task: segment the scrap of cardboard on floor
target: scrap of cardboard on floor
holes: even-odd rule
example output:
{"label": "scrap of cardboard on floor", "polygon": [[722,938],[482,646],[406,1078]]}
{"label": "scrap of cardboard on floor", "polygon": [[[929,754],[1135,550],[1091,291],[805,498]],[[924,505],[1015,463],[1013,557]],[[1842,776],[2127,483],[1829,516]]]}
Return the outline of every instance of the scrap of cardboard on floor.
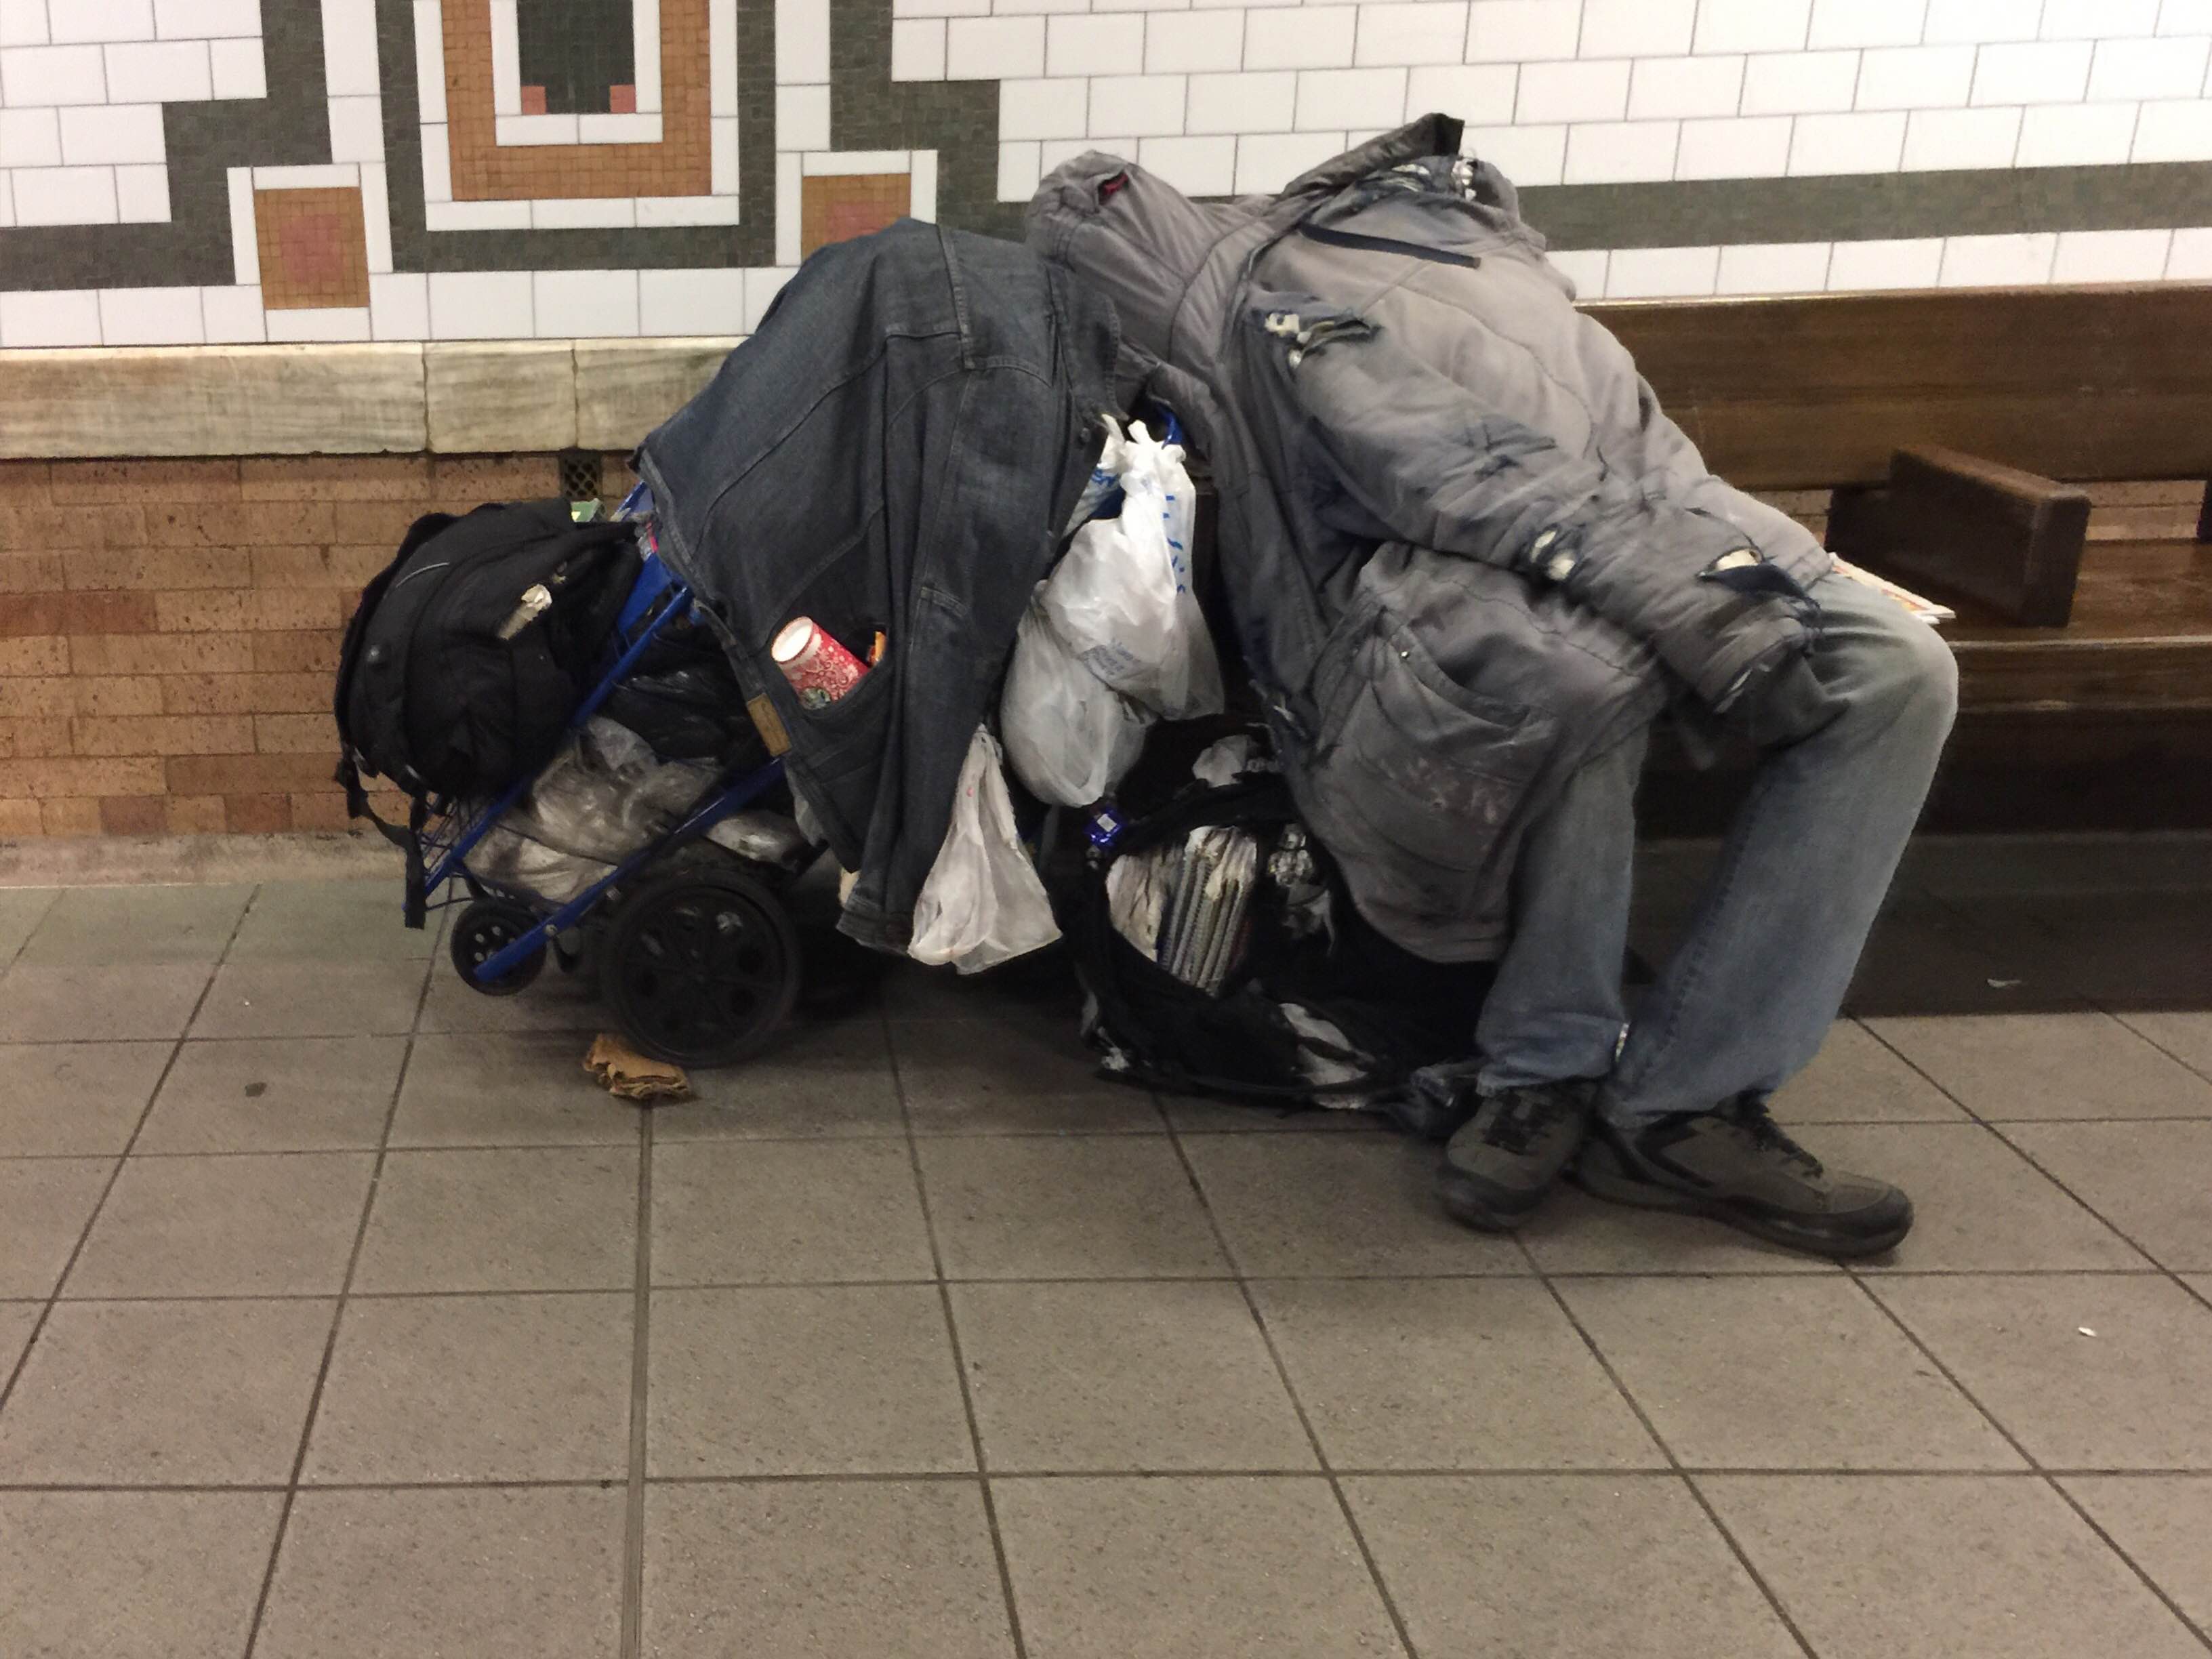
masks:
{"label": "scrap of cardboard on floor", "polygon": [[642,1103],[690,1099],[692,1093],[686,1072],[679,1066],[645,1057],[618,1036],[603,1032],[596,1037],[583,1061],[584,1069],[618,1098]]}

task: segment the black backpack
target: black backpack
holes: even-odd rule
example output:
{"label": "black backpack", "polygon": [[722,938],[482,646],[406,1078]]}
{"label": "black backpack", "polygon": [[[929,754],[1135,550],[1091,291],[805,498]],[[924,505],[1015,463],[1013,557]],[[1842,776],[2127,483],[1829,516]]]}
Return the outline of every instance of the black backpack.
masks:
{"label": "black backpack", "polygon": [[[352,817],[368,817],[408,855],[407,921],[422,926],[423,905],[421,831],[431,810],[493,796],[542,768],[556,753],[641,565],[631,524],[573,521],[566,501],[484,505],[462,517],[433,514],[416,521],[391,564],[368,585],[343,638],[333,705],[342,746],[338,775]],[[404,832],[371,812],[361,784],[363,776],[386,777],[414,803]]]}

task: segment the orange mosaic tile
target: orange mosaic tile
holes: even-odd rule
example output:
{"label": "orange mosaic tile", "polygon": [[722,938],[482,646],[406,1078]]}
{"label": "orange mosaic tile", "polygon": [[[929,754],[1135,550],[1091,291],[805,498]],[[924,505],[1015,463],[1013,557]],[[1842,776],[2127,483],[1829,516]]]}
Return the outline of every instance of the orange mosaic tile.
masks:
{"label": "orange mosaic tile", "polygon": [[884,228],[910,211],[912,185],[909,173],[812,175],[803,179],[801,196],[801,253],[809,254],[825,244],[868,234]]}
{"label": "orange mosaic tile", "polygon": [[370,302],[362,193],[358,187],[325,188],[258,190],[254,192],[255,223],[264,305],[270,309],[362,308]]}
{"label": "orange mosaic tile", "polygon": [[542,85],[524,84],[520,88],[521,112],[526,115],[542,115],[547,112],[547,89]]}
{"label": "orange mosaic tile", "polygon": [[614,113],[636,113],[636,87],[632,84],[616,84],[609,88],[609,110]]}

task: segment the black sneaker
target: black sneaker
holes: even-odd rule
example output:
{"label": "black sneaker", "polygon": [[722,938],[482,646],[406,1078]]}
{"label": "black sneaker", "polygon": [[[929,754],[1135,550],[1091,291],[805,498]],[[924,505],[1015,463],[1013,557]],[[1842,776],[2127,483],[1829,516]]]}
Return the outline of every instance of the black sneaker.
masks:
{"label": "black sneaker", "polygon": [[1893,1248],[1909,1231],[1914,1217],[1910,1200],[1899,1188],[1870,1177],[1828,1170],[1773,1122],[1764,1102],[1747,1097],[1705,1113],[1678,1114],[1631,1130],[1598,1122],[1572,1172],[1576,1182],[1595,1196],[1626,1205],[1709,1216],[1779,1246],[1835,1258],[1873,1255]]}
{"label": "black sneaker", "polygon": [[1439,1169],[1439,1191],[1445,1210],[1460,1223],[1485,1231],[1509,1231],[1532,1214],[1582,1143],[1590,1120],[1593,1085],[1584,1079],[1511,1089],[1483,1099],[1471,1119],[1451,1136]]}

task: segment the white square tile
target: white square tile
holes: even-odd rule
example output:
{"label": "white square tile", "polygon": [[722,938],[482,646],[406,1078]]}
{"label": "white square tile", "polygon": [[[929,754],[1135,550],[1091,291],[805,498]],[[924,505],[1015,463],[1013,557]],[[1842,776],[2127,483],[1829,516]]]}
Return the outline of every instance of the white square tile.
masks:
{"label": "white square tile", "polygon": [[830,78],[830,8],[821,0],[775,0],[775,32],[776,75],[779,83],[827,83]]}
{"label": "white square tile", "polygon": [[2094,47],[2087,41],[2041,41],[1986,46],[1979,51],[1971,101],[1978,104],[2033,104],[2079,101],[2084,95]]}
{"label": "white square tile", "polygon": [[1416,0],[1411,3],[1364,3],[1359,8],[1354,64],[1363,66],[1456,64],[1462,59],[1468,29],[1467,0]]}
{"label": "white square tile", "polygon": [[734,195],[701,197],[656,197],[635,198],[633,204],[636,225],[641,228],[708,225],[735,225],[742,222],[741,204]]}
{"label": "white square tile", "polygon": [[998,147],[999,163],[996,199],[1001,202],[1026,202],[1031,198],[1043,173],[1039,142],[1030,141],[1002,142]]}
{"label": "white square tile", "polygon": [[526,200],[507,201],[473,201],[425,203],[425,228],[434,232],[499,230],[527,230],[532,228],[532,204]]}
{"label": "white square tile", "polygon": [[90,346],[101,344],[98,295],[93,290],[0,290],[0,347],[20,348]]}
{"label": "white square tile", "polygon": [[118,166],[114,170],[118,222],[125,223],[167,223],[172,220],[167,166],[161,164]]}
{"label": "white square tile", "polygon": [[1930,288],[1936,285],[1945,247],[1941,238],[1838,241],[1831,257],[1827,283],[1830,292]]}
{"label": "white square tile", "polygon": [[1553,250],[1547,252],[1548,262],[1573,284],[1577,300],[1589,301],[1601,298],[1605,295],[1609,252],[1604,250]]}
{"label": "white square tile", "polygon": [[1929,0],[1922,39],[1925,44],[1975,44],[2034,39],[2040,14],[2040,0]]}
{"label": "white square tile", "polygon": [[435,204],[451,202],[450,163],[447,125],[425,125],[421,131],[421,145],[423,179],[423,192],[426,204]]}
{"label": "white square tile", "polygon": [[260,279],[255,221],[255,204],[251,168],[230,167],[226,172],[235,284],[259,290]]}
{"label": "white square tile", "polygon": [[2020,136],[2021,111],[2014,106],[1916,111],[1910,115],[1901,165],[1904,171],[2002,168],[2011,167]]}
{"label": "white square tile", "polygon": [[1043,17],[953,18],[947,24],[946,77],[952,79],[998,79],[1038,76],[1044,73],[1046,21]]}
{"label": "white square tile", "polygon": [[1754,115],[1846,111],[1853,106],[1861,55],[1857,51],[1763,54],[1750,58],[1745,73],[1741,114]]}
{"label": "white square tile", "polygon": [[170,42],[137,42],[113,45],[105,48],[105,70],[109,99],[118,103],[204,100],[213,95],[207,43],[188,40]]}
{"label": "white square tile", "polygon": [[1358,9],[1349,5],[1326,5],[1285,10],[1255,9],[1247,13],[1243,64],[1249,70],[1320,68],[1348,64],[1352,59]]}
{"label": "white square tile", "polygon": [[68,166],[163,162],[167,156],[161,105],[156,104],[70,107],[60,112],[63,161]]}
{"label": "white square tile", "polygon": [[[1812,0],[1701,0],[1692,50],[1701,52],[1772,52],[1800,51],[1807,45]],[[1617,287],[1617,276],[1608,282]]]}
{"label": "white square tile", "polygon": [[776,146],[779,150],[826,150],[831,145],[830,89],[827,85],[779,85],[776,89]]}
{"label": "white square tile", "polygon": [[1826,243],[1787,243],[1735,246],[1722,248],[1715,291],[1721,295],[1772,295],[1821,292],[1826,289],[1832,245]]}
{"label": "white square tile", "polygon": [[1729,117],[1738,113],[1746,60],[1741,56],[1721,54],[1700,57],[1650,58],[1636,62],[1626,112],[1632,118]]}
{"label": "white square tile", "polygon": [[2172,243],[2165,274],[2166,280],[2212,281],[2212,227],[2177,229],[2172,234]]}
{"label": "white square tile", "polygon": [[1674,177],[1681,180],[1784,176],[1787,170],[1794,121],[1787,116],[1684,121],[1676,154]]}
{"label": "white square tile", "polygon": [[112,168],[102,167],[15,169],[13,174],[15,218],[18,226],[112,224],[119,222]]}
{"label": "white square tile", "polygon": [[1133,155],[1137,147],[1137,140],[1101,135],[1081,139],[1061,139],[1041,141],[1039,148],[1041,175],[1048,174],[1066,162],[1088,152],[1096,151],[1119,157]]}
{"label": "white square tile", "polygon": [[1921,40],[1928,0],[1814,0],[1808,44],[1813,48],[1910,46]]}
{"label": "white square tile", "polygon": [[1790,153],[1789,172],[1792,176],[1890,172],[1899,167],[1907,117],[1904,112],[1806,115],[1796,118]]}
{"label": "white square tile", "polygon": [[796,266],[781,266],[771,268],[751,268],[745,271],[745,296],[744,330],[749,333],[756,331],[775,298],[796,271]]}
{"label": "white square tile", "polygon": [[1242,67],[1245,15],[1242,9],[1156,13],[1146,18],[1146,70],[1149,72],[1197,73],[1235,70]]}
{"label": "white square tile", "polygon": [[1610,300],[1650,297],[1681,297],[1712,295],[1716,287],[1719,251],[1717,247],[1619,249],[1613,251],[1607,276],[1607,297]]}
{"label": "white square tile", "polygon": [[1563,182],[1568,131],[1565,125],[1525,127],[1469,123],[1462,136],[1462,152],[1494,165],[1518,186],[1550,185]]}
{"label": "white square tile", "polygon": [[1938,283],[1942,287],[1972,287],[2039,285],[2049,283],[2057,240],[2055,232],[2022,234],[1959,236],[1947,239]]}
{"label": "white square tile", "polygon": [[1237,191],[1272,192],[1280,191],[1291,179],[1340,153],[1344,147],[1344,134],[1340,131],[1268,135],[1245,135],[1239,137],[1235,188]]}
{"label": "white square tile", "polygon": [[2212,32],[2212,0],[2162,0],[2156,31],[2161,34],[2184,34]]}
{"label": "white square tile", "polygon": [[1469,62],[1524,63],[1576,56],[1581,17],[1575,0],[1472,0],[1467,57]]}
{"label": "white square tile", "polygon": [[[259,343],[267,339],[261,291],[258,287],[216,286],[201,290],[204,337],[209,343]],[[376,278],[371,277],[372,311],[374,307]],[[423,279],[418,276],[410,279],[419,284]]]}
{"label": "white square tile", "polygon": [[2158,26],[2159,0],[2044,0],[2039,32],[2044,39],[2107,39],[2153,33]]}
{"label": "white square tile", "polygon": [[1046,22],[1046,74],[1054,76],[1134,74],[1143,70],[1145,19],[1132,14],[1054,15]]}
{"label": "white square tile", "polygon": [[328,96],[374,95],[380,93],[375,0],[321,0],[326,92]]}
{"label": "white square tile", "polygon": [[1087,132],[1090,82],[1085,77],[1009,79],[1000,81],[1000,137],[1003,141],[1079,137]]}
{"label": "white square tile", "polygon": [[991,0],[893,0],[893,16],[897,17],[920,16],[988,15],[993,10]]}
{"label": "white square tile", "polygon": [[1570,127],[1563,181],[1569,185],[1665,180],[1673,178],[1680,124],[1670,121],[1582,123]]}
{"label": "white square tile", "polygon": [[0,228],[12,228],[15,225],[12,177],[7,171],[0,168]]}
{"label": "white square tile", "polygon": [[430,337],[428,277],[418,273],[370,276],[372,337],[378,340],[426,340]]}
{"label": "white square tile", "polygon": [[0,48],[0,101],[16,108],[101,104],[106,101],[103,53],[98,46],[58,46]]}
{"label": "white square tile", "polygon": [[529,272],[438,272],[428,275],[430,337],[439,340],[528,337],[535,332],[532,277]]}
{"label": "white square tile", "polygon": [[946,24],[941,18],[898,19],[891,25],[891,78],[896,82],[927,82],[945,80],[946,62]]}
{"label": "white square tile", "polygon": [[2197,100],[2186,101],[2161,101],[2142,104],[2136,132],[2131,160],[2138,162],[2212,160],[2212,101]]}
{"label": "white square tile", "polygon": [[161,39],[261,37],[262,32],[261,0],[155,0],[155,33]]}
{"label": "white square tile", "polygon": [[812,153],[803,156],[803,173],[807,176],[841,175],[900,173],[908,170],[912,154],[905,150],[842,150],[830,153]]}
{"label": "white square tile", "polygon": [[663,115],[658,112],[596,112],[574,116],[577,143],[583,144],[611,143],[622,144],[659,144],[665,138]]}
{"label": "white square tile", "polygon": [[45,44],[50,41],[45,0],[0,0],[0,47]]}
{"label": "white square tile", "polygon": [[335,97],[329,100],[331,151],[333,161],[382,162],[384,155],[381,97]]}
{"label": "white square tile", "polygon": [[1090,79],[1089,122],[1102,131],[1149,136],[1178,135],[1182,131],[1186,96],[1186,77],[1176,74],[1150,76],[1100,76]]}
{"label": "white square tile", "polygon": [[259,166],[251,170],[256,189],[346,188],[356,185],[359,180],[359,165],[345,163],[319,163],[279,166]]}
{"label": "white square tile", "polygon": [[372,319],[368,307],[349,308],[275,309],[265,313],[266,336],[270,343],[365,343],[372,338]]}
{"label": "white square tile", "polygon": [[413,0],[413,32],[416,72],[416,88],[420,120],[425,123],[444,123],[447,118],[443,63],[441,11],[441,0]]}
{"label": "white square tile", "polygon": [[2025,111],[2014,165],[2021,167],[2117,164],[2128,161],[2137,125],[2138,105],[2126,104],[2069,104],[2038,106]]}
{"label": "white square tile", "polygon": [[669,337],[715,337],[738,334],[747,331],[744,270],[733,268],[645,270],[639,272],[639,328],[643,335]]}
{"label": "white square tile", "polygon": [[710,169],[709,185],[712,195],[736,198],[739,185],[740,121],[737,117],[710,117],[709,149]]}
{"label": "white square tile", "polygon": [[636,222],[635,203],[630,198],[541,198],[529,202],[532,229],[635,228]]}
{"label": "white square tile", "polygon": [[[264,55],[261,40],[225,39],[209,41],[213,97],[223,100],[257,100],[267,97]],[[443,78],[433,83],[434,99],[426,102],[424,118],[429,120],[429,101],[434,101],[440,118],[444,110]]]}
{"label": "white square tile", "polygon": [[1185,130],[1191,134],[1261,132],[1289,129],[1293,120],[1296,94],[1296,75],[1286,71],[1262,72],[1248,71],[1229,74],[1190,76]]}
{"label": "white square tile", "polygon": [[1965,106],[1974,78],[1975,49],[1960,46],[1869,49],[1863,53],[1857,85],[1856,106],[1862,109],[1919,109]]}
{"label": "white square tile", "polygon": [[1691,51],[1697,7],[1696,0],[1583,0],[1579,49],[1582,56],[1598,58],[1622,57],[1642,58],[1680,56]]}
{"label": "white square tile", "polygon": [[167,287],[161,288],[120,288],[104,290],[100,296],[102,343],[111,346],[195,344],[205,340],[201,293],[198,287]]}
{"label": "white square tile", "polygon": [[1149,137],[1141,141],[1137,159],[1141,165],[1188,196],[1222,196],[1234,190],[1237,140],[1233,136]]}
{"label": "white square tile", "polygon": [[[738,66],[737,52],[737,0],[709,0],[709,116],[736,117],[738,113]],[[660,76],[661,52],[657,7],[637,6],[634,9],[633,54],[636,72],[636,109],[641,112],[661,112],[664,105]]]}
{"label": "white square tile", "polygon": [[2197,97],[2203,88],[2210,39],[2168,37],[2104,40],[2096,44],[2087,91],[2089,100],[2142,100]]}
{"label": "white square tile", "polygon": [[910,159],[908,216],[921,222],[935,223],[937,217],[939,171],[939,152],[933,149],[913,151]]}
{"label": "white square tile", "polygon": [[1453,115],[1470,124],[1510,118],[1514,108],[1518,72],[1514,65],[1480,64],[1461,66],[1415,68],[1409,72],[1406,106],[1409,118],[1436,111]]}
{"label": "white square tile", "polygon": [[1395,129],[1406,118],[1406,69],[1370,68],[1298,72],[1295,126],[1302,130]]}
{"label": "white square tile", "polygon": [[1521,71],[1516,114],[1516,123],[1535,125],[1553,122],[1606,122],[1620,120],[1626,115],[1632,66],[1626,61],[1583,61],[1528,64]]}
{"label": "white square tile", "polygon": [[48,11],[51,38],[55,43],[125,41],[151,40],[155,34],[151,0],[49,0]]}
{"label": "white square tile", "polygon": [[60,165],[61,155],[58,111],[48,108],[0,110],[0,167],[43,167]]}
{"label": "white square tile", "polygon": [[2160,280],[2165,273],[2174,234],[2170,229],[2066,232],[2059,234],[2051,280],[2057,283],[2138,283]]}

